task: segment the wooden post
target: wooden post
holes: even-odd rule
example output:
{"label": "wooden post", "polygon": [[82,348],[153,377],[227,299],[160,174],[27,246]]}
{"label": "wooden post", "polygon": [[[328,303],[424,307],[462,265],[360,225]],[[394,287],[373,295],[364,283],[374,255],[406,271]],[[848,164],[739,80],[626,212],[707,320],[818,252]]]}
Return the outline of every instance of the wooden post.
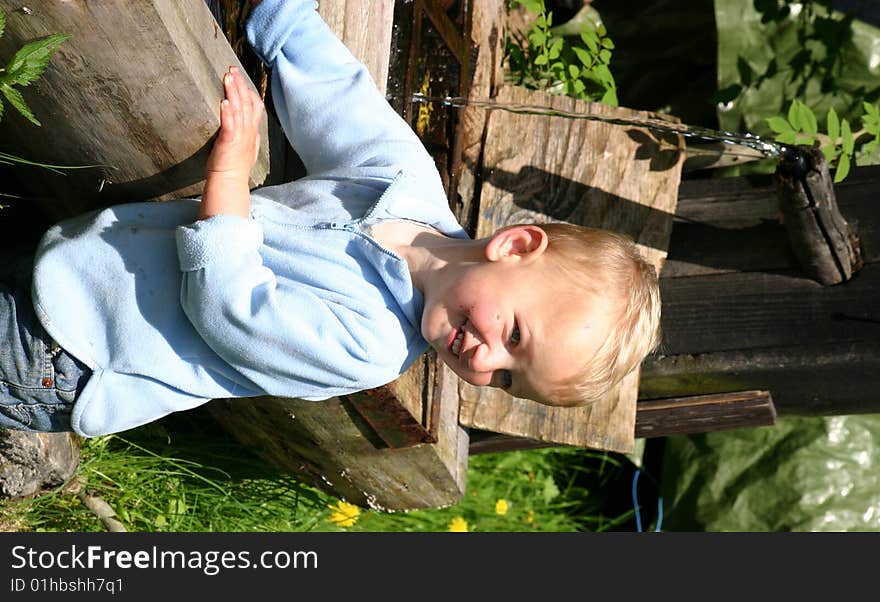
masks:
{"label": "wooden post", "polygon": [[862,266],[858,236],[842,216],[838,208],[833,185],[827,164],[823,155],[818,149],[806,146],[798,146],[787,150],[780,159],[776,173],[777,194],[785,225],[792,248],[804,272],[811,278],[826,286],[840,283],[850,279]]}
{"label": "wooden post", "polygon": [[[99,2],[34,2],[26,12],[18,3],[2,2],[7,18],[6,32],[0,40],[0,56],[9,57],[27,41],[57,33],[70,35],[53,56],[43,76],[22,92],[43,127],[35,127],[9,109],[0,123],[0,139],[17,154],[45,163],[75,165],[98,164],[102,167],[60,175],[45,171],[26,180],[31,195],[38,196],[49,218],[59,219],[97,207],[123,202],[178,198],[201,195],[206,159],[219,126],[219,106],[223,96],[222,76],[229,66],[242,66],[203,0],[103,0]],[[268,145],[263,145],[257,163],[251,173],[251,187],[262,183],[268,171]],[[261,129],[262,140],[268,139],[265,119]]]}

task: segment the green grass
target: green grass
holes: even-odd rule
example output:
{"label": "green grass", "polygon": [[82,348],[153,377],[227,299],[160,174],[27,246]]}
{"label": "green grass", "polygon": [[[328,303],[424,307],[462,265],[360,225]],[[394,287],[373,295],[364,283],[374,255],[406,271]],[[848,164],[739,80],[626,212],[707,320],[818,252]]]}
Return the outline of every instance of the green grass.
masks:
{"label": "green grass", "polygon": [[622,456],[572,448],[554,448],[481,455],[470,458],[466,493],[459,503],[448,508],[389,513],[360,509],[349,524],[332,521],[340,500],[283,474],[274,473],[248,451],[216,433],[174,432],[157,423],[119,436],[106,436],[83,441],[81,465],[74,479],[57,490],[28,500],[0,503],[0,529],[23,531],[90,532],[106,530],[98,518],[86,509],[76,494],[83,490],[108,502],[128,531],[157,532],[238,532],[379,531],[410,532],[447,531],[453,519],[466,520],[468,531],[598,531],[620,528],[632,519],[633,510],[609,507],[608,492],[621,491],[620,475],[627,471],[629,460]]}

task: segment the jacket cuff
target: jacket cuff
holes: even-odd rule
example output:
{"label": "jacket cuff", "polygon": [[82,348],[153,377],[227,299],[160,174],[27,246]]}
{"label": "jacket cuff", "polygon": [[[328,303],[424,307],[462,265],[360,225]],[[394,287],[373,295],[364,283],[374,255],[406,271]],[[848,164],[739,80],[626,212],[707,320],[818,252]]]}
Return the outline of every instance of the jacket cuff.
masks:
{"label": "jacket cuff", "polygon": [[240,257],[244,254],[257,252],[263,242],[263,230],[256,220],[230,215],[218,215],[184,226],[177,227],[176,238],[178,257],[181,271],[186,272],[197,270],[228,257]]}
{"label": "jacket cuff", "polygon": [[267,66],[271,66],[276,56],[289,37],[297,23],[307,11],[316,11],[318,4],[316,0],[262,0],[251,12],[246,25],[246,30],[248,41],[257,55]]}

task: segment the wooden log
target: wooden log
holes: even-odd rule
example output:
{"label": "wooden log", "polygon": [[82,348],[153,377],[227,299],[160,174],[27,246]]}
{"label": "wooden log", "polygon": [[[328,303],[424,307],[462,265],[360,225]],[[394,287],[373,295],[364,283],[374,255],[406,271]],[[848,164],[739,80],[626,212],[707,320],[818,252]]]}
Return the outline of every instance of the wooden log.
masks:
{"label": "wooden log", "polygon": [[[652,438],[680,434],[690,434],[739,428],[748,428],[773,425],[776,421],[776,413],[770,393],[766,391],[739,391],[741,392],[642,401],[638,403],[635,433],[635,438]],[[470,455],[476,454],[548,447],[554,444],[537,440],[494,433],[484,432],[471,436]]]}
{"label": "wooden log", "polygon": [[[228,67],[241,65],[203,0],[106,0],[99,2],[33,2],[27,12],[8,2],[2,3],[7,16],[6,32],[0,40],[0,55],[8,57],[27,41],[57,33],[71,35],[54,54],[43,76],[25,90],[24,97],[43,125],[36,128],[12,111],[7,111],[0,125],[0,138],[18,154],[43,163],[78,165],[100,164],[100,168],[70,172],[63,176],[44,171],[27,181],[30,193],[38,197],[50,218],[59,219],[91,208],[122,202],[166,199],[201,195],[206,159],[219,126],[219,106],[224,94],[221,77]],[[264,144],[251,174],[251,186],[261,184],[268,170],[268,146]],[[260,134],[267,140],[265,119]]]}
{"label": "wooden log", "polygon": [[832,181],[825,158],[819,149],[805,146],[799,146],[788,150],[782,156],[776,173],[779,202],[790,244],[804,271],[809,277],[827,286],[849,280],[862,266],[858,236],[841,215],[837,205]]}

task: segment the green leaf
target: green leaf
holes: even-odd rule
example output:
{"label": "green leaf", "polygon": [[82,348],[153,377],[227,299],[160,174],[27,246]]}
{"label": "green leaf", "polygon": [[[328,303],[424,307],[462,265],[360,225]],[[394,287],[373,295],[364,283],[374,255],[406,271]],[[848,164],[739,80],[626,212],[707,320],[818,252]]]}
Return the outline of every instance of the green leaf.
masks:
{"label": "green leaf", "polygon": [[844,155],[851,155],[854,150],[854,141],[849,122],[844,118],[841,123],[842,146]]}
{"label": "green leaf", "polygon": [[577,47],[573,47],[572,50],[577,57],[581,64],[589,68],[592,64],[592,56],[585,50],[581,48]]}
{"label": "green leaf", "polygon": [[777,141],[784,144],[796,144],[796,134],[793,130],[788,132],[784,132],[775,137]]}
{"label": "green leaf", "polygon": [[568,66],[568,70],[569,74],[572,79],[577,79],[580,74],[580,70],[578,66],[574,64],[569,64]]}
{"label": "green leaf", "polygon": [[562,50],[564,43],[563,38],[555,38],[549,49],[549,57],[552,59],[558,58]]}
{"label": "green leaf", "polygon": [[801,104],[800,112],[801,116],[802,128],[805,133],[812,135],[818,134],[818,126],[816,116],[812,110],[804,104]]}
{"label": "green leaf", "polygon": [[528,38],[529,40],[534,46],[539,47],[545,45],[547,38],[546,34],[542,31],[538,30],[534,30],[529,33]]}
{"label": "green leaf", "polygon": [[836,155],[836,146],[833,144],[828,144],[821,147],[821,151],[823,154],[827,163],[831,163],[834,159]]}
{"label": "green leaf", "polygon": [[834,179],[834,183],[838,183],[842,181],[846,178],[849,173],[850,169],[850,160],[848,155],[845,154],[840,157],[835,173]]}
{"label": "green leaf", "polygon": [[2,121],[2,119],[4,108],[2,101],[0,101],[0,121]]}
{"label": "green leaf", "polygon": [[787,116],[788,121],[791,125],[794,130],[797,131],[801,129],[800,113],[799,106],[800,102],[797,100],[793,100],[790,105]]}
{"label": "green leaf", "polygon": [[826,121],[828,134],[832,141],[832,143],[836,145],[837,140],[840,134],[840,124],[838,116],[833,107],[830,107],[828,112]]}
{"label": "green leaf", "polygon": [[548,57],[544,55],[537,55],[539,56],[535,57],[534,62],[537,65],[546,65],[548,62]]}
{"label": "green leaf", "polygon": [[613,106],[618,106],[618,100],[615,87],[608,89],[600,100],[600,102]]}
{"label": "green leaf", "polygon": [[612,55],[611,51],[610,51],[606,49],[601,49],[599,53],[599,57],[603,63],[609,63]]}
{"label": "green leaf", "polygon": [[582,33],[581,38],[593,55],[598,54],[599,48],[597,39],[593,36],[588,36]]}
{"label": "green leaf", "polygon": [[25,102],[19,91],[8,85],[4,84],[0,86],[0,93],[2,93],[11,105],[19,111],[23,116],[34,124],[40,126],[41,124],[35,117]]}
{"label": "green leaf", "polygon": [[775,116],[777,117],[772,117],[766,120],[768,125],[774,133],[782,134],[790,132],[794,132],[794,130],[790,124],[787,120],[781,117]]}
{"label": "green leaf", "polygon": [[614,43],[613,42],[610,38],[606,37],[604,38],[603,38],[601,43],[604,48],[610,49],[614,49],[615,47]]}
{"label": "green leaf", "polygon": [[69,38],[69,35],[55,35],[28,43],[17,51],[6,68],[6,73],[0,78],[0,82],[15,85],[25,86],[36,80],[44,71],[52,55],[59,45]]}
{"label": "green leaf", "polygon": [[867,102],[863,102],[863,106],[867,114],[876,117],[880,117],[880,108]]}

